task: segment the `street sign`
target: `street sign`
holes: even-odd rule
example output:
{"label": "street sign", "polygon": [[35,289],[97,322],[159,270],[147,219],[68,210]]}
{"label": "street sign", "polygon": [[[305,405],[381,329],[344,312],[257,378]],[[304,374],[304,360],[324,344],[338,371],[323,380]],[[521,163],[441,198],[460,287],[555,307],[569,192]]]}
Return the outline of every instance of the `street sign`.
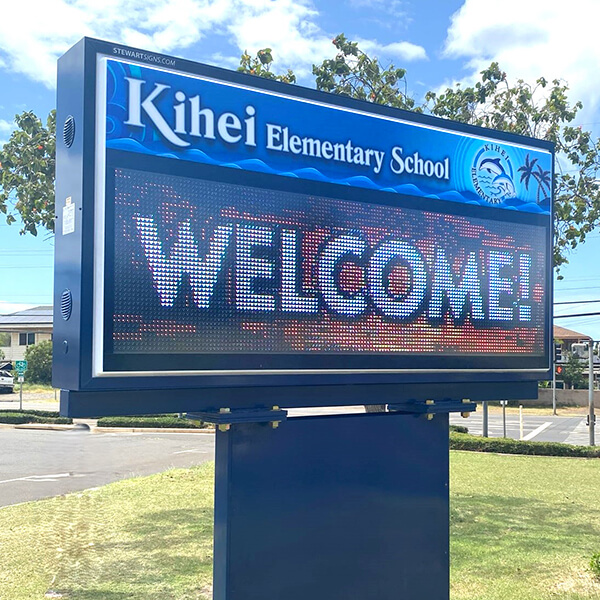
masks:
{"label": "street sign", "polygon": [[15,370],[20,374],[24,374],[27,370],[27,360],[20,360],[15,362]]}
{"label": "street sign", "polygon": [[18,383],[23,383],[24,381],[24,377],[23,375],[19,375],[18,378]]}

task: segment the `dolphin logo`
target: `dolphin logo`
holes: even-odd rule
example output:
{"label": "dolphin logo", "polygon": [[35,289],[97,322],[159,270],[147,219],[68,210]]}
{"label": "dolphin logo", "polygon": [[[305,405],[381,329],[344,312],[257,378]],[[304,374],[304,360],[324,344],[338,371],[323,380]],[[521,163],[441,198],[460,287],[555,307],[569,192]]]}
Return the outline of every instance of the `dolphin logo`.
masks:
{"label": "dolphin logo", "polygon": [[492,174],[496,176],[504,175],[505,171],[500,162],[500,158],[491,159],[487,158],[482,160],[479,166],[479,170],[485,170]]}
{"label": "dolphin logo", "polygon": [[516,195],[514,184],[510,177],[504,174],[502,174],[495,177],[492,182],[492,185],[497,188],[499,193],[498,195],[504,198],[514,198]]}

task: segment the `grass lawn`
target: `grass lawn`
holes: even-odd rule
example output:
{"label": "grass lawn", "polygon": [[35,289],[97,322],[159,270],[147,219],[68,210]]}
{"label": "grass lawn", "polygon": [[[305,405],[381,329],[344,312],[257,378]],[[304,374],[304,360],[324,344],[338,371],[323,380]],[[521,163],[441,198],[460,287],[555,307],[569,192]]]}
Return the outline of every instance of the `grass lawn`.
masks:
{"label": "grass lawn", "polygon": [[190,470],[179,469],[148,477],[125,480],[81,493],[8,507],[0,510],[0,600],[24,600],[43,599],[48,589],[64,593],[64,598],[87,600],[116,600],[127,599],[154,600],[195,600],[211,597],[214,465],[210,463]]}
{"label": "grass lawn", "polygon": [[600,599],[600,583],[593,579],[588,570],[591,554],[600,551],[600,460],[592,459],[512,456],[451,451],[451,600],[583,600]]}
{"label": "grass lawn", "polygon": [[[42,599],[48,590],[63,591],[65,598],[88,600],[181,600],[211,598],[213,465],[209,464],[189,470],[174,470],[158,475],[124,481],[81,493],[0,509],[0,598],[8,600]],[[600,600],[600,585],[588,573],[589,557],[600,550],[600,460],[510,456],[461,452],[451,452],[451,600]]]}

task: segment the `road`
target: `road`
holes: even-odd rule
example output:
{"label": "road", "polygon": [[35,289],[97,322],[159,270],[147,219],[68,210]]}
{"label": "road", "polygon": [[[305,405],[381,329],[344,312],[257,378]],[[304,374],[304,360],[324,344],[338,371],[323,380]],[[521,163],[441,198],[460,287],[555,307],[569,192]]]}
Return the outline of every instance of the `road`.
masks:
{"label": "road", "polygon": [[[120,479],[157,473],[173,467],[189,467],[214,458],[214,435],[209,433],[94,433],[81,429],[66,431],[8,429],[0,429],[0,507],[100,486]],[[551,441],[587,445],[589,435],[584,416],[562,417],[530,415],[524,414],[524,437],[536,441]],[[450,423],[468,426],[470,433],[482,434],[482,414],[479,410],[466,419],[451,414]],[[363,407],[340,407],[331,409],[297,409],[289,412],[295,416],[365,411]],[[502,414],[489,413],[489,434],[493,437],[502,437]],[[507,418],[507,436],[519,439],[519,415],[509,414]],[[600,438],[600,426],[596,434]]]}
{"label": "road", "polygon": [[[524,413],[524,438],[534,441],[559,442],[577,445],[587,445],[589,441],[589,433],[585,416],[573,416],[575,417],[529,415]],[[470,418],[464,419],[456,414],[451,415],[450,424],[466,426],[471,434],[482,435],[482,416],[481,407],[478,407],[478,411],[471,414]],[[502,437],[503,433],[502,413],[488,413],[488,433],[490,437]],[[519,415],[511,414],[506,416],[507,437],[519,440]],[[595,427],[596,439],[600,434],[600,427]]]}
{"label": "road", "polygon": [[89,430],[49,431],[2,429],[0,433],[0,507],[100,486],[120,479],[156,473],[175,467],[189,467],[214,458],[214,435],[209,433],[144,433],[92,434]]}

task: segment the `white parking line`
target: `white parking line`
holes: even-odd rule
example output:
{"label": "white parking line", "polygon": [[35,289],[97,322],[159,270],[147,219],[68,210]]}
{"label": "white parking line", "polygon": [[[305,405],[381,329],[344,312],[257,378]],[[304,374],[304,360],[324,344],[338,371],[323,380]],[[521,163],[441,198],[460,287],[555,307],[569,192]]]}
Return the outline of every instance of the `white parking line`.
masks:
{"label": "white parking line", "polygon": [[538,435],[547,428],[552,425],[552,422],[545,422],[527,435],[523,437],[523,441],[528,441],[532,439]]}
{"label": "white parking line", "polygon": [[71,473],[59,473],[61,474],[32,475],[23,477],[0,481],[0,484],[9,483],[18,481],[41,482],[52,482],[58,480],[56,479],[71,477],[82,477],[85,475],[74,475]]}

